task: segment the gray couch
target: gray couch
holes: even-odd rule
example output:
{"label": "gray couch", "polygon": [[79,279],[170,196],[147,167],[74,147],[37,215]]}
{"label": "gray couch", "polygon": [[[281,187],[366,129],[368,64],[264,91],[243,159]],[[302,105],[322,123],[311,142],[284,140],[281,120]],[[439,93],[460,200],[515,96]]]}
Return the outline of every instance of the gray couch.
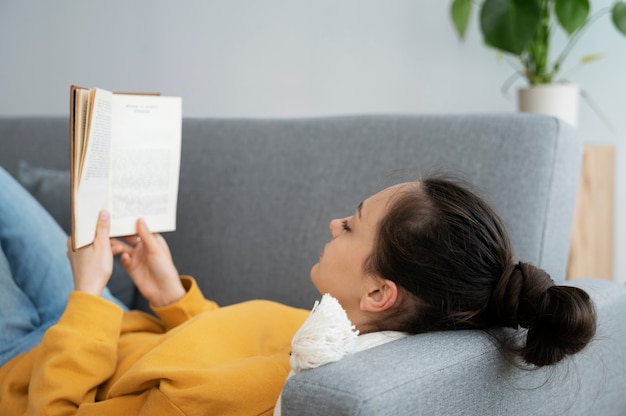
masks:
{"label": "gray couch", "polygon": [[[180,272],[195,276],[206,295],[224,305],[253,298],[266,298],[309,309],[319,296],[309,281],[309,271],[329,237],[328,220],[350,214],[362,199],[392,183],[414,179],[423,174],[442,171],[462,175],[479,187],[507,223],[518,258],[543,266],[557,281],[564,282],[582,146],[573,129],[549,117],[525,114],[496,114],[492,115],[354,116],[286,120],[184,119],[183,143],[177,232],[165,234]],[[599,316],[599,335],[588,349],[557,366],[532,372],[514,367],[499,353],[497,345],[482,331],[441,332],[414,336],[347,357],[341,361],[291,377],[284,389],[282,406],[284,415],[607,415],[626,415],[626,302],[626,291],[623,284],[590,279],[570,282],[587,290],[595,301]],[[67,228],[68,121],[64,118],[0,118],[0,164],[19,178]],[[111,288],[130,305],[146,309],[146,305],[120,273]]]}

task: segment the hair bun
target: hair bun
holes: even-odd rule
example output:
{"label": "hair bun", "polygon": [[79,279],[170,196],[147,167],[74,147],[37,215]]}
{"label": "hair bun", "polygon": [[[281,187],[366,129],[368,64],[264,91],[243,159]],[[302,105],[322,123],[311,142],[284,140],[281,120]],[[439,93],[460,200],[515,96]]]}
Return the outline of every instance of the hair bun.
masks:
{"label": "hair bun", "polygon": [[518,351],[526,362],[539,366],[554,364],[566,356],[582,350],[591,340],[595,334],[596,326],[596,317],[594,305],[587,293],[581,289],[569,286],[557,286],[546,272],[532,264],[520,262],[505,272],[494,289],[490,303],[490,309],[494,324],[514,328],[524,327],[528,329],[526,345]]}
{"label": "hair bun", "polygon": [[521,352],[522,357],[528,362],[540,366],[554,364],[569,355],[579,352],[591,341],[595,334],[596,328],[596,315],[594,306],[589,296],[584,290],[569,286],[553,286],[548,289],[543,301],[537,311],[536,317],[529,327],[527,336],[526,345]]}

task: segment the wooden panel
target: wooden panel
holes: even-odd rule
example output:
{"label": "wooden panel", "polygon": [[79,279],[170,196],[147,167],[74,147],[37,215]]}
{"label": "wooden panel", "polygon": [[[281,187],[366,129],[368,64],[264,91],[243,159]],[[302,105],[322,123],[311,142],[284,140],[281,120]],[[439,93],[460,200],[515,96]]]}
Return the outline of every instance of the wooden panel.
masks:
{"label": "wooden panel", "polygon": [[568,279],[591,277],[609,279],[613,279],[613,241],[614,145],[587,145],[584,150],[582,170],[575,213],[568,269]]}

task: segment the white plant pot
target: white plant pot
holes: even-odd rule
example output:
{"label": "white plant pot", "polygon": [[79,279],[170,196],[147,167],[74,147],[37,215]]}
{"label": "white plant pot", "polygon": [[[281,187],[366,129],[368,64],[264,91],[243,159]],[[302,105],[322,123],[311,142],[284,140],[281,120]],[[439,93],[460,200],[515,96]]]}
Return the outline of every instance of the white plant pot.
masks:
{"label": "white plant pot", "polygon": [[557,83],[553,84],[538,85],[526,88],[521,88],[518,92],[518,99],[519,111],[551,115],[559,118],[569,123],[575,127],[578,125],[578,113],[580,92],[578,86],[574,84]]}

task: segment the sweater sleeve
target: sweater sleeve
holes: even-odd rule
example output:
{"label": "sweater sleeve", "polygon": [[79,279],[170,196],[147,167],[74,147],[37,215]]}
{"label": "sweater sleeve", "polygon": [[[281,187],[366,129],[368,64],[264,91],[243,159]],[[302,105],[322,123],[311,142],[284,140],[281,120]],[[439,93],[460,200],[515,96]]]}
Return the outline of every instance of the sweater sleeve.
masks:
{"label": "sweater sleeve", "polygon": [[182,276],[181,281],[187,293],[181,299],[174,303],[163,307],[152,307],[153,310],[162,321],[168,331],[191,318],[201,313],[208,311],[217,309],[218,305],[214,302],[206,299],[200,289],[196,281],[190,276]]}
{"label": "sweater sleeve", "polygon": [[101,298],[80,292],[71,292],[68,304],[60,320],[45,333],[34,361],[28,399],[28,414],[70,415],[76,413],[80,404],[94,402],[97,387],[111,376],[115,370],[117,358],[117,342],[119,337],[123,313],[119,307]]}

